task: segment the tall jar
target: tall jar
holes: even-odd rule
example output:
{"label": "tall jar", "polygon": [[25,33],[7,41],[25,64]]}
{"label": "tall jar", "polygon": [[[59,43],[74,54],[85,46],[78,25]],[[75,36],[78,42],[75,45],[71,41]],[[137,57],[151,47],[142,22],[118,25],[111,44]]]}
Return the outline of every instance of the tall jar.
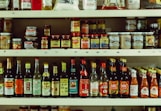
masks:
{"label": "tall jar", "polygon": [[126,31],[133,32],[131,31],[136,31],[136,26],[137,28],[136,24],[137,26],[137,22],[135,17],[127,17],[126,20],[126,26],[125,27]]}
{"label": "tall jar", "polygon": [[3,32],[4,33],[0,33],[0,49],[10,49],[11,43],[11,33],[7,33]]}

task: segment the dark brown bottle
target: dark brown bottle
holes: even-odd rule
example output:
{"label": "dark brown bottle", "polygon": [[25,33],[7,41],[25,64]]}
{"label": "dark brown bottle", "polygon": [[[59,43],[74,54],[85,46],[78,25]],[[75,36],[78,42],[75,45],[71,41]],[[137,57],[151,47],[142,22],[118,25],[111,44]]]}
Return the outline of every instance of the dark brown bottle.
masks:
{"label": "dark brown bottle", "polygon": [[7,67],[6,72],[4,78],[4,96],[9,97],[13,97],[14,95],[14,76],[12,72],[12,69],[11,58],[7,58]]}
{"label": "dark brown bottle", "polygon": [[17,60],[17,68],[15,78],[15,96],[18,97],[22,97],[24,94],[24,78],[21,71],[21,61],[19,60]]}
{"label": "dark brown bottle", "polygon": [[4,70],[2,62],[0,62],[0,96],[1,98],[4,94]]}
{"label": "dark brown bottle", "polygon": [[69,85],[69,96],[72,97],[78,97],[78,78],[76,70],[75,58],[71,58],[71,63],[70,72]]}
{"label": "dark brown bottle", "polygon": [[80,69],[80,73],[79,88],[79,96],[82,97],[88,97],[89,95],[90,88],[89,75],[89,71],[87,69],[87,64],[85,59],[83,58],[81,58]]}
{"label": "dark brown bottle", "polygon": [[33,80],[33,76],[31,72],[31,63],[27,63],[29,62],[25,63],[25,67],[26,71],[24,77],[24,96],[29,97],[33,96],[32,95],[32,90],[33,86],[32,88],[33,82],[32,84]]}

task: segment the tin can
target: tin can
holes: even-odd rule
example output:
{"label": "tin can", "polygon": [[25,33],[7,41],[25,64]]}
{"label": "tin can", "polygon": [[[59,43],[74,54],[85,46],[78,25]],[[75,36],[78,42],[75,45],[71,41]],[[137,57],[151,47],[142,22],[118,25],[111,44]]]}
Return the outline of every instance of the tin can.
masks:
{"label": "tin can", "polygon": [[10,49],[11,39],[11,33],[7,33],[3,32],[1,33],[0,34],[0,49]]}
{"label": "tin can", "polygon": [[22,43],[21,38],[13,38],[12,41],[12,49],[21,49],[22,47]]}

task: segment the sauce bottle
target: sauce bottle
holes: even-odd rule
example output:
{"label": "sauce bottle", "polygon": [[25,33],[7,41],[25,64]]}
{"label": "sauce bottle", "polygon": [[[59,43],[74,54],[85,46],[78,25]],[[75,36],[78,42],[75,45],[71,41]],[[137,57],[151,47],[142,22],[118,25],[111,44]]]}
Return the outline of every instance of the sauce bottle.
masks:
{"label": "sauce bottle", "polygon": [[158,82],[156,76],[156,70],[151,70],[152,75],[150,76],[152,76],[151,80],[150,89],[150,97],[153,98],[158,98]]}
{"label": "sauce bottle", "polygon": [[80,41],[81,37],[80,39],[80,33],[72,33],[72,41],[71,39],[72,43],[72,46],[70,46],[74,49],[80,49],[81,42]]}
{"label": "sauce bottle", "polygon": [[131,69],[130,71],[131,75],[130,90],[130,97],[133,98],[137,98],[138,96],[138,86],[137,73],[136,75],[137,71],[135,69]]}
{"label": "sauce bottle", "polygon": [[61,44],[61,48],[66,48],[64,49],[68,48],[71,48],[71,40],[70,35],[62,35]]}
{"label": "sauce bottle", "polygon": [[60,35],[51,35],[50,46],[51,49],[56,48],[60,48]]}
{"label": "sauce bottle", "polygon": [[88,97],[89,95],[90,86],[89,79],[89,74],[87,70],[87,64],[85,59],[83,58],[81,58],[80,69],[80,74],[79,89],[79,96],[82,97]]}
{"label": "sauce bottle", "polygon": [[0,97],[4,95],[4,71],[2,62],[0,62]]}
{"label": "sauce bottle", "polygon": [[140,70],[142,74],[142,78],[140,88],[140,97],[143,98],[148,98],[149,96],[149,85],[147,79],[147,74],[146,76],[147,72],[147,71],[143,69],[141,70]]}
{"label": "sauce bottle", "polygon": [[90,39],[91,37],[90,44],[91,49],[99,49],[100,47],[99,48],[100,44],[100,40],[98,34],[93,34],[95,35],[91,34],[90,37],[91,35]]}
{"label": "sauce bottle", "polygon": [[158,97],[161,98],[161,69],[157,68],[156,71],[157,69],[158,81]]}
{"label": "sauce bottle", "polygon": [[90,47],[90,39],[88,34],[82,34],[81,41],[81,49],[89,49]]}

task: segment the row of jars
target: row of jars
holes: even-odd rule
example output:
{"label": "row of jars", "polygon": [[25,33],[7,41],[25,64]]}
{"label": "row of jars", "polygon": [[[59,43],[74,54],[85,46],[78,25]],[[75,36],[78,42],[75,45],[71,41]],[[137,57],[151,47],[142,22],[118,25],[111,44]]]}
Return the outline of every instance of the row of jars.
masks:
{"label": "row of jars", "polygon": [[108,32],[108,34],[84,34],[80,35],[79,33],[74,33],[71,35],[58,35],[44,36],[40,38],[38,37],[33,37],[25,36],[24,39],[11,37],[11,33],[2,32],[1,34],[0,32],[0,49],[23,49],[21,48],[28,49],[36,49],[41,48],[39,49],[65,48],[84,49],[134,49],[153,48],[158,48],[158,45],[161,46],[161,44],[157,44],[160,43],[160,39],[158,43],[158,41],[153,34],[153,32]]}

